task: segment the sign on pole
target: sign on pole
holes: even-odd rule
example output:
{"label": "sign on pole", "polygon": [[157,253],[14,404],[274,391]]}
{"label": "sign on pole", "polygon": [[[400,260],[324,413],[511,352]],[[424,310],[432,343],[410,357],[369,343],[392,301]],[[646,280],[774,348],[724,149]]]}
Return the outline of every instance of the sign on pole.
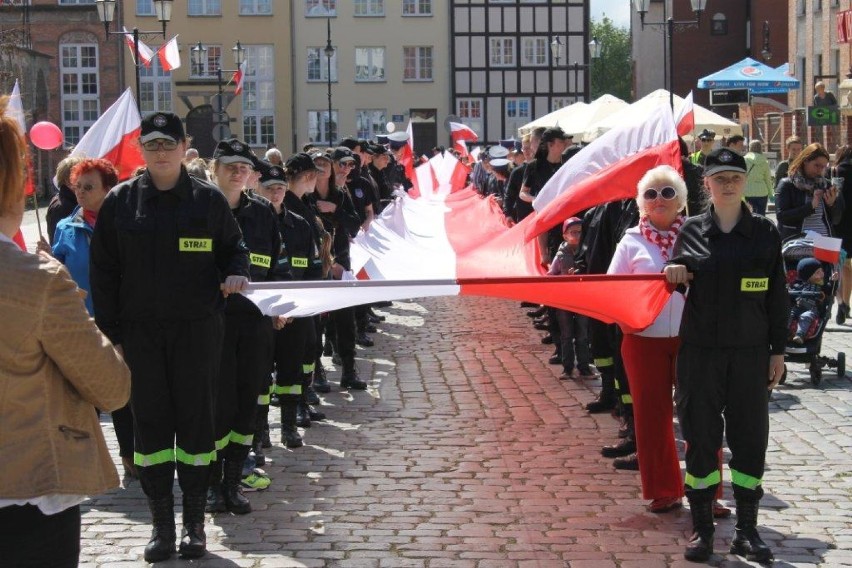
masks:
{"label": "sign on pole", "polygon": [[838,106],[808,106],[807,121],[807,126],[812,127],[840,125],[840,114]]}

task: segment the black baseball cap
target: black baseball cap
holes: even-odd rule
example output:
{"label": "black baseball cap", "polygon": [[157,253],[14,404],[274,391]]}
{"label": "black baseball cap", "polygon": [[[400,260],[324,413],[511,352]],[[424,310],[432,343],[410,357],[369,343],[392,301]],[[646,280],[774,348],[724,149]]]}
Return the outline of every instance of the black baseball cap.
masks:
{"label": "black baseball cap", "polygon": [[355,158],[352,152],[348,147],[340,146],[335,148],[330,155],[330,159],[334,162],[350,161],[355,162]]}
{"label": "black baseball cap", "polygon": [[288,158],[284,165],[285,173],[289,176],[295,176],[304,172],[319,171],[314,162],[314,159],[308,153],[297,153]]}
{"label": "black baseball cap", "polygon": [[564,132],[563,128],[556,126],[558,127],[554,127],[548,128],[542,133],[541,140],[542,143],[546,143],[551,141],[560,140],[572,140],[574,136]]}
{"label": "black baseball cap", "polygon": [[245,163],[256,168],[260,161],[254,156],[247,144],[235,138],[218,142],[212,158],[222,164]]}
{"label": "black baseball cap", "polygon": [[258,165],[258,169],[260,173],[260,178],[259,182],[261,186],[266,186],[278,184],[286,184],[286,179],[284,169],[280,166],[272,164],[266,161],[260,160]]}
{"label": "black baseball cap", "polygon": [[141,127],[140,140],[143,144],[150,141],[158,139],[164,139],[176,142],[186,139],[184,128],[180,118],[176,114],[168,112],[157,112],[146,116],[141,122]]}
{"label": "black baseball cap", "polygon": [[347,149],[353,150],[357,147],[361,145],[361,141],[356,138],[350,136],[344,138],[340,141],[339,146],[349,148]]}
{"label": "black baseball cap", "polygon": [[698,135],[699,140],[703,140],[706,141],[715,139],[716,135],[715,131],[705,128]]}
{"label": "black baseball cap", "polygon": [[331,161],[331,158],[328,152],[317,148],[315,148],[310,151],[309,155],[314,161],[318,160],[322,160]]}
{"label": "black baseball cap", "polygon": [[704,175],[709,176],[728,171],[742,173],[747,173],[746,163],[744,157],[737,153],[727,148],[719,148],[711,152],[706,156],[704,164]]}

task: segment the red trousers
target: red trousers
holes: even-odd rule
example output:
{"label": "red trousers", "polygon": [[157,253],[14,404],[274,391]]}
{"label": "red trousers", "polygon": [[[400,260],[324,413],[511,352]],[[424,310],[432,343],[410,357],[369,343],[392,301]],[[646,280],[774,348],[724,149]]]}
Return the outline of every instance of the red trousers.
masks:
{"label": "red trousers", "polygon": [[653,338],[625,333],[622,344],[622,354],[625,370],[629,379],[632,398],[639,468],[644,498],[649,499],[680,497],[684,496],[683,477],[680,469],[673,429],[673,389],[676,383],[675,364],[680,342],[678,337],[666,338]]}

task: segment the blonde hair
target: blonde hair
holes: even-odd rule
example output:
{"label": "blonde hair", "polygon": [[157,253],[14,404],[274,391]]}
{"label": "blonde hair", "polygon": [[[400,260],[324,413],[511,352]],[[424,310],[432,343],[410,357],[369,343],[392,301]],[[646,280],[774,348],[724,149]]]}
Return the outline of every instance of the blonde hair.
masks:
{"label": "blonde hair", "polygon": [[687,196],[687,188],[683,179],[675,169],[667,165],[661,165],[650,170],[642,177],[637,185],[637,191],[636,202],[641,215],[644,211],[644,191],[654,186],[659,190],[661,186],[669,185],[675,189],[677,202],[680,210],[686,206]]}
{"label": "blonde hair", "polygon": [[71,173],[74,167],[85,159],[81,156],[68,156],[58,163],[55,174],[57,182],[61,185],[70,186]]}
{"label": "blonde hair", "polygon": [[9,96],[3,96],[0,100],[0,215],[4,215],[20,204],[24,197],[25,190],[27,159],[27,148],[25,140],[19,126],[17,119],[8,112]]}

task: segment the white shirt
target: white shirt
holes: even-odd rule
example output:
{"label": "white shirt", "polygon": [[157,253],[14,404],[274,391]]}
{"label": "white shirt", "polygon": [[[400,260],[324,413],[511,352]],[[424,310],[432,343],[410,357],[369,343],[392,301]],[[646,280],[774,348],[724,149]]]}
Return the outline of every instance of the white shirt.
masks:
{"label": "white shirt", "polygon": [[[661,273],[665,265],[660,249],[657,245],[643,238],[638,226],[627,230],[623,238],[618,244],[607,274],[657,274]],[[678,337],[685,298],[682,294],[675,292],[671,296],[661,312],[653,323],[648,328],[636,334],[645,337]]]}

